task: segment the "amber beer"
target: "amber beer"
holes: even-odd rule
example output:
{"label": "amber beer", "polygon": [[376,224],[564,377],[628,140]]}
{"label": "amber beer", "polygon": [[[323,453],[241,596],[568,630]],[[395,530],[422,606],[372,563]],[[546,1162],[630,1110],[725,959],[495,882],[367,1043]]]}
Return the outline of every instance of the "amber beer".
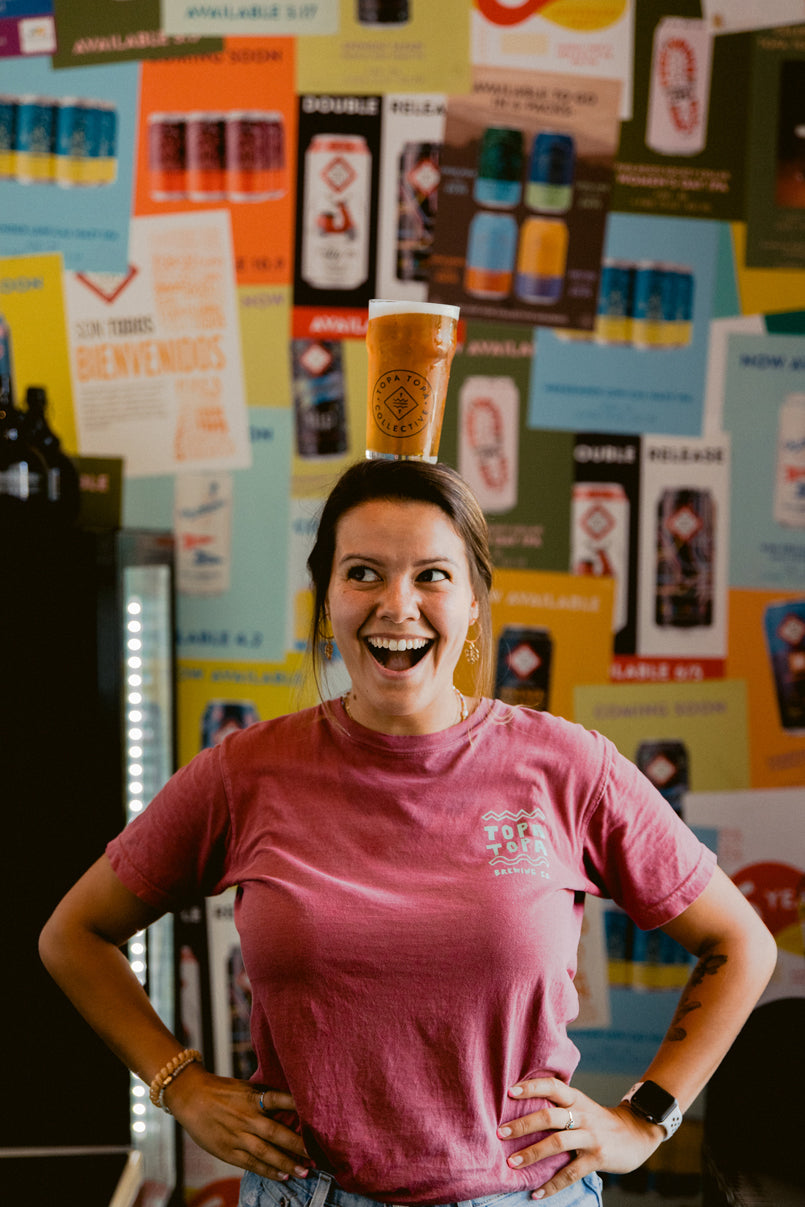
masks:
{"label": "amber beer", "polygon": [[417,459],[433,462],[437,459],[450,370],[456,346],[459,307],[444,304],[374,299],[369,302],[367,334],[368,380],[366,458]]}

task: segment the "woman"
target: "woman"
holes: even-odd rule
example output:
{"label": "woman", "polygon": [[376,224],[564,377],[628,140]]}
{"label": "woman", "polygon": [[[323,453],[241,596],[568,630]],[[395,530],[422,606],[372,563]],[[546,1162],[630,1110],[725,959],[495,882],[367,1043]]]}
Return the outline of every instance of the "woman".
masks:
{"label": "woman", "polygon": [[[481,676],[488,683],[491,657],[490,562],[483,515],[460,477],[443,465],[367,460],[343,474],[324,507],[309,564],[315,595],[311,645],[318,682],[335,640],[352,682],[347,695],[231,735],[182,769],[61,902],[42,934],[44,962],[91,1024],[203,1148],[243,1170],[243,1207],[277,1205],[367,1207],[366,1200],[419,1204],[554,1197],[557,1207],[600,1203],[598,1171],[627,1172],[644,1162],[699,1093],[761,993],[774,965],[775,943],[742,895],[644,777],[604,739],[557,717],[462,694],[452,682],[460,658],[482,651]],[[573,981],[584,894],[612,895],[643,927],[661,926],[699,958],[672,1025],[630,1103],[601,1105],[571,1086],[577,1053],[566,1032],[578,1006]],[[253,994],[252,1040],[260,1065],[253,1084],[214,1076],[162,1026],[117,947],[166,910],[237,884],[236,919]]]}

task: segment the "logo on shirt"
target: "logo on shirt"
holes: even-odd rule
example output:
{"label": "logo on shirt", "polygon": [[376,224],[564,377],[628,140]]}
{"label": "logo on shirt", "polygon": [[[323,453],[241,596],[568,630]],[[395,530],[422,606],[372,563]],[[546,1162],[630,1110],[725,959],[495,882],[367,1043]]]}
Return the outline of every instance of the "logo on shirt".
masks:
{"label": "logo on shirt", "polygon": [[496,876],[514,873],[537,875],[545,879],[550,879],[550,865],[546,843],[549,836],[543,823],[547,820],[540,808],[529,810],[489,812],[482,816],[486,838],[486,848],[490,855],[489,862]]}

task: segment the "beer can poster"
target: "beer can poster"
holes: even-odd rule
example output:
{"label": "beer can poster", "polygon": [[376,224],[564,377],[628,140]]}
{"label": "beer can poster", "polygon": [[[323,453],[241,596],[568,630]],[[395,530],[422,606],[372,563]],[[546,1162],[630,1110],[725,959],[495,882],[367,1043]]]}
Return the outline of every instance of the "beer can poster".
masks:
{"label": "beer can poster", "polygon": [[[364,308],[375,293],[377,206],[379,173],[381,97],[373,96],[347,96],[303,95],[299,101],[299,142],[294,284],[294,307],[309,307],[316,312]],[[295,323],[295,333],[300,337],[310,334],[304,323]]]}
{"label": "beer can poster", "polygon": [[729,448],[726,437],[683,440],[649,436],[643,441],[641,475],[640,565],[638,646],[642,656],[722,658],[726,655],[729,488]]}
{"label": "beer can poster", "polygon": [[448,99],[440,172],[439,209],[430,259],[429,300],[461,305],[462,316],[586,330],[593,328],[614,156],[617,148],[620,83],[612,80],[486,67],[476,69],[472,93]]}

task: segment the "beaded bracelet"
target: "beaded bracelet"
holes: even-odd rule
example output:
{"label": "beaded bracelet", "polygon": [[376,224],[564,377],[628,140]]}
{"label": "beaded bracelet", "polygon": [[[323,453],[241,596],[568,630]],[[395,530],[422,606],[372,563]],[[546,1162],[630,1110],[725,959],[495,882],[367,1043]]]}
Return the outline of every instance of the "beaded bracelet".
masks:
{"label": "beaded bracelet", "polygon": [[186,1067],[195,1062],[202,1062],[202,1055],[198,1050],[186,1048],[179,1053],[155,1076],[150,1085],[150,1100],[156,1106],[162,1108],[167,1114],[172,1114],[164,1101],[164,1093],[167,1087]]}

